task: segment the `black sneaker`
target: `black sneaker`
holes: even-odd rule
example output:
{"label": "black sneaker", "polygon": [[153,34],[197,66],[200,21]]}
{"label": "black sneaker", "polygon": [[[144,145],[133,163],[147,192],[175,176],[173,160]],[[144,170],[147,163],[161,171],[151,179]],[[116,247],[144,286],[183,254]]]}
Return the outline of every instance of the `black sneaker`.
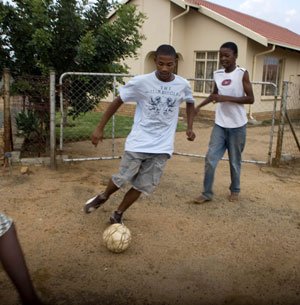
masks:
{"label": "black sneaker", "polygon": [[90,199],[85,203],[84,208],[84,212],[86,213],[90,213],[94,211],[102,205],[107,201],[107,199],[104,195],[103,193],[100,194]]}
{"label": "black sneaker", "polygon": [[113,224],[118,223],[123,224],[122,219],[122,217],[123,213],[118,211],[115,211],[110,217],[110,223]]}

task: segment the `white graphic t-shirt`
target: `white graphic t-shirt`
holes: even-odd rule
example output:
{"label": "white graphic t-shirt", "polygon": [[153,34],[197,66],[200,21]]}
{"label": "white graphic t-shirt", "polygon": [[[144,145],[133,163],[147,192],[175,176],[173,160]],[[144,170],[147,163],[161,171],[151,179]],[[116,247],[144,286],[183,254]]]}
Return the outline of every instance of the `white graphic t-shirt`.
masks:
{"label": "white graphic t-shirt", "polygon": [[184,101],[190,103],[194,103],[191,87],[187,80],[179,76],[175,75],[175,80],[168,82],[161,81],[156,77],[155,72],[134,77],[125,85],[119,89],[120,96],[124,103],[129,102],[137,102],[133,126],[131,131],[126,140],[125,149],[127,151],[147,153],[166,153],[172,155],[174,148],[174,138],[177,125],[180,104]]}

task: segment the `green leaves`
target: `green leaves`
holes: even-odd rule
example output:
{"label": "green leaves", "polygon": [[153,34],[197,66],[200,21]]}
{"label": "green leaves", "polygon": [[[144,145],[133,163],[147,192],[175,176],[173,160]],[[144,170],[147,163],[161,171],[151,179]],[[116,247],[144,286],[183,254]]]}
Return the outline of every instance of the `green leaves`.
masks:
{"label": "green leaves", "polygon": [[[20,78],[31,75],[38,76],[49,75],[49,70],[54,69],[58,79],[64,72],[78,72],[123,73],[128,72],[128,68],[123,61],[126,57],[135,57],[144,37],[140,32],[140,28],[145,18],[144,14],[139,13],[135,5],[118,5],[106,0],[96,0],[92,6],[85,0],[12,0],[12,5],[0,3],[0,68],[9,67],[14,79]],[[75,117],[94,108],[97,102],[88,96],[92,95],[96,96],[99,100],[108,95],[112,87],[113,79],[107,79],[103,82],[96,80],[77,79],[73,81],[70,89],[70,105],[72,110],[68,112],[70,116]],[[15,83],[15,92],[27,97],[31,103],[36,104],[49,98],[49,92],[44,92],[44,86],[37,88],[31,83],[19,81]],[[28,114],[27,119],[24,115],[19,118],[23,121],[33,119],[32,114]],[[109,13],[113,7],[117,9],[113,17],[109,19]],[[82,89],[80,93],[75,91],[76,86]]]}
{"label": "green leaves", "polygon": [[37,114],[36,115],[34,111],[23,111],[19,113],[18,113],[16,117],[16,123],[18,130],[18,131],[22,133],[26,139],[30,139],[33,135],[39,134],[40,126],[40,120]]}
{"label": "green leaves", "polygon": [[[134,5],[117,5],[105,0],[96,0],[93,5],[89,5],[87,1],[65,0],[13,0],[11,4],[0,2],[0,51],[1,57],[0,62],[1,68],[10,67],[14,75],[30,74],[37,75],[48,73],[50,67],[55,69],[58,75],[68,71],[113,72],[126,71],[127,67],[121,63],[124,58],[135,56],[144,36],[140,34],[140,28],[145,19],[144,15],[138,12]],[[116,7],[118,9],[112,19],[108,19],[108,15],[111,9]]]}

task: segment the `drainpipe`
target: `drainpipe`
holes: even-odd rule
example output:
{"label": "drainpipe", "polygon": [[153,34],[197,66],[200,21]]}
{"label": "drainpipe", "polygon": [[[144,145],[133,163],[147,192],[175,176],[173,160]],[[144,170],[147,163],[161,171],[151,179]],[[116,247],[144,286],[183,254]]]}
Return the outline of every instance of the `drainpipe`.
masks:
{"label": "drainpipe", "polygon": [[173,37],[174,25],[174,21],[179,18],[188,13],[190,9],[190,6],[187,6],[186,10],[182,13],[176,16],[171,19],[171,27],[170,31],[169,44],[172,45],[173,41]]}
{"label": "drainpipe", "polygon": [[[259,53],[257,53],[254,57],[253,62],[252,77],[252,81],[254,81],[254,76],[256,72],[256,67],[257,57],[263,55],[274,52],[275,48],[275,44],[273,44],[272,48],[269,50]],[[250,120],[256,121],[255,120],[252,115],[252,107],[250,106],[252,106],[250,103],[249,108],[249,116]]]}

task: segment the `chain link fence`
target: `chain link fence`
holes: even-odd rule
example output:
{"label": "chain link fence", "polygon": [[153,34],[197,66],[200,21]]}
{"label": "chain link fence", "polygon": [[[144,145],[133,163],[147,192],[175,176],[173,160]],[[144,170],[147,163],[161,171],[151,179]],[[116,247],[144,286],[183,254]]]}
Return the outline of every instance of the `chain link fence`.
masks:
{"label": "chain link fence", "polygon": [[[270,163],[271,157],[275,153],[275,149],[273,143],[275,132],[274,127],[276,123],[277,88],[275,84],[267,82],[257,82],[253,81],[252,83],[255,102],[253,105],[244,105],[248,114],[249,120],[247,134],[247,141],[246,148],[243,154],[243,162],[262,164]],[[215,109],[216,105],[210,104],[200,110],[200,116],[195,119],[201,122],[206,122],[205,126],[202,125],[200,134],[201,140],[205,145],[199,145],[191,149],[195,150],[191,153],[187,152],[188,148],[180,147],[181,153],[175,152],[178,154],[204,158],[207,150],[211,129],[214,122]],[[195,88],[199,85],[199,81],[205,83],[213,84],[213,79],[200,79],[192,78],[187,80],[189,80],[194,91],[194,96],[196,100],[196,103],[200,103],[205,97],[203,95],[195,93]],[[266,102],[262,98],[261,94],[263,86],[269,86],[273,88],[274,96]],[[223,160],[228,160],[228,156],[224,156]],[[213,88],[212,84],[205,87]],[[209,129],[206,125],[210,125]]]}
{"label": "chain link fence", "polygon": [[[15,79],[13,84],[22,84],[22,94],[15,95],[13,85],[10,84],[10,118],[14,144],[20,136],[23,140],[21,151],[21,157],[35,157],[61,154],[64,161],[76,161],[109,159],[120,158],[123,152],[124,138],[130,131],[136,104],[124,104],[110,121],[105,130],[106,141],[110,144],[96,149],[91,149],[90,137],[102,114],[116,95],[120,86],[127,82],[133,75],[121,74],[87,73],[68,72],[60,76],[58,86],[55,85],[55,75],[51,85],[48,77],[31,77]],[[255,98],[255,104],[246,107],[249,117],[246,147],[243,156],[245,162],[269,164],[299,158],[300,105],[299,98],[299,84],[284,82],[281,96],[277,96],[277,89],[274,84],[258,82],[252,82]],[[211,104],[201,110],[200,115],[196,118],[195,125],[199,131],[197,135],[197,141],[183,145],[175,140],[175,154],[199,157],[205,157],[214,116],[214,105]],[[1,90],[0,107],[0,148],[3,154],[10,150],[5,147],[5,135],[9,133],[8,128],[4,132],[5,90]],[[268,99],[261,96],[262,87],[266,85],[273,87],[275,95]],[[205,80],[192,78],[188,80],[194,90],[195,84],[199,87],[199,81],[203,82],[212,83],[212,80]],[[203,95],[195,93],[196,104],[203,100]],[[180,120],[184,121],[185,117],[184,103],[180,113]],[[49,103],[52,95],[52,104]],[[52,114],[49,113],[52,106]],[[180,137],[181,132],[176,137]]]}
{"label": "chain link fence", "polygon": [[[120,131],[125,131],[117,123],[117,115],[126,115],[132,118],[135,105],[123,105],[111,122],[106,131],[107,138],[111,138],[111,151],[101,151],[101,156],[96,154],[100,152],[96,150],[87,151],[86,147],[91,144],[83,143],[90,140],[91,133],[99,121],[101,114],[106,108],[109,102],[113,100],[118,91],[119,86],[122,85],[132,77],[131,75],[92,73],[65,73],[60,78],[60,150],[67,154],[68,158],[64,161],[91,160],[113,158],[118,158],[122,155],[123,145],[122,141],[117,141]],[[265,103],[261,101],[261,91],[263,85],[273,86],[275,92],[277,93],[275,84],[258,82],[253,82],[253,88],[257,105],[249,107],[250,125],[256,128],[249,128],[247,142],[254,145],[248,145],[243,162],[264,163],[268,163],[270,156],[274,154],[273,142],[276,111],[274,97],[271,102]],[[199,119],[205,121],[199,136],[203,138],[205,145],[194,144],[181,147],[175,144],[175,154],[179,154],[198,157],[204,157],[206,152],[211,128],[214,116],[214,105],[210,105],[200,114]],[[189,80],[193,89],[201,82],[213,83],[213,80],[205,80],[192,78],[187,80]],[[195,98],[198,104],[203,98],[203,96],[195,94]],[[264,121],[257,121],[255,117],[257,113],[260,113],[260,117],[264,117]],[[183,107],[179,113],[183,120],[185,116],[185,108]],[[81,130],[76,130],[78,125],[81,125]],[[259,150],[255,143],[259,142]],[[77,143],[75,148],[74,146],[75,141]]]}
{"label": "chain link fence", "polygon": [[1,117],[0,124],[2,136],[0,143],[0,149],[4,156],[6,161],[15,155],[17,159],[25,158],[47,156],[49,155],[49,137],[50,133],[49,126],[49,77],[38,77],[34,76],[18,77],[12,78],[8,69],[4,69],[2,77],[2,87],[0,99],[0,107]]}
{"label": "chain link fence", "polygon": [[[28,76],[22,77],[15,78],[12,88],[13,97],[11,106],[12,120],[12,124],[15,128],[14,136],[24,139],[21,149],[21,158],[39,157],[48,156],[49,154],[49,137],[50,133],[49,126],[49,113],[50,109],[49,94],[50,89],[49,86],[49,77],[41,76]],[[15,95],[15,93],[17,89],[18,95]]]}
{"label": "chain link fence", "polygon": [[275,164],[279,164],[281,160],[282,161],[288,161],[300,158],[300,84],[284,81],[283,86],[282,95],[280,107],[280,116],[278,120],[278,131],[276,151]]}
{"label": "chain link fence", "polygon": [[[114,115],[106,127],[104,136],[110,143],[110,149],[103,151],[101,156],[95,154],[95,150],[88,151],[84,148],[87,144],[85,142],[90,140],[92,132],[98,123],[109,102],[113,100],[117,93],[119,87],[129,80],[133,76],[126,74],[92,73],[82,73],[70,72],[62,74],[59,81],[60,93],[60,113],[57,118],[60,127],[59,138],[59,150],[70,156],[63,161],[71,161],[92,160],[120,158],[123,148],[118,139],[122,138],[127,135],[133,122],[133,117],[134,105],[126,105],[120,115]],[[75,141],[77,148],[73,149]]]}

